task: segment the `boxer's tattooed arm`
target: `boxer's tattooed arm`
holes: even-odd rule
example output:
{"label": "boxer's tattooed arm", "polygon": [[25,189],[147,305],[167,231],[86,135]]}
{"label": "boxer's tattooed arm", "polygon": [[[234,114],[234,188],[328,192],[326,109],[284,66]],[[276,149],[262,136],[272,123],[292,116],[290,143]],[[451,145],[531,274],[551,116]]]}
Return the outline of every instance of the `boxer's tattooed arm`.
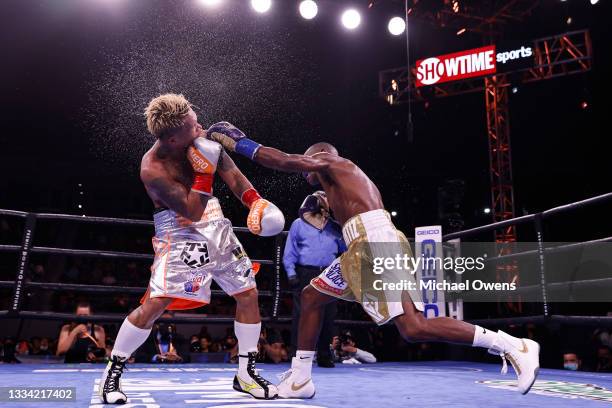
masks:
{"label": "boxer's tattooed arm", "polygon": [[224,151],[222,151],[217,167],[217,172],[224,182],[236,197],[240,200],[243,193],[253,187],[251,183],[236,165],[229,155]]}
{"label": "boxer's tattooed arm", "polygon": [[189,190],[179,182],[154,172],[149,173],[145,172],[141,172],[141,178],[150,196],[155,199],[162,202],[166,206],[180,215],[193,221],[200,219],[203,211],[201,203],[200,194]]}
{"label": "boxer's tattooed arm", "polygon": [[274,148],[262,146],[256,153],[255,160],[257,163],[269,168],[285,172],[324,172],[328,170],[335,156],[324,153],[319,153],[315,156],[310,156],[295,154],[288,154]]}

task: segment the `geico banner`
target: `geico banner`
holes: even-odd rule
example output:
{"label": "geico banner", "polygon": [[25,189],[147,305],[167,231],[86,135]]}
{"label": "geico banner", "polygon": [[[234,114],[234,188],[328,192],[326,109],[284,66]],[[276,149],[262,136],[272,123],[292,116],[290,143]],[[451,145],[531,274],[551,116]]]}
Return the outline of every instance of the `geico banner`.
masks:
{"label": "geico banner", "polygon": [[[437,257],[443,258],[442,245],[442,230],[441,226],[415,227],[415,257],[421,257],[422,260],[417,271],[417,285],[422,286],[421,282],[426,283],[430,281],[438,282],[442,282],[444,278],[440,263],[433,260]],[[424,315],[428,318],[442,316],[446,316],[446,311],[444,295],[444,291],[432,290],[422,287],[421,294],[424,305]]]}
{"label": "geico banner", "polygon": [[[447,300],[448,316],[459,320],[463,320],[463,300],[459,298],[453,299],[451,298]],[[444,253],[444,258],[449,257],[456,259],[461,257],[461,240],[458,238],[446,242],[443,247]],[[446,281],[453,283],[462,284],[462,274],[449,271],[445,276]]]}
{"label": "geico banner", "polygon": [[416,64],[416,86],[419,87],[470,78],[484,76],[520,68],[530,65],[533,60],[533,47],[523,46],[507,49],[503,47],[503,51],[496,52],[496,45],[489,46],[420,60]]}

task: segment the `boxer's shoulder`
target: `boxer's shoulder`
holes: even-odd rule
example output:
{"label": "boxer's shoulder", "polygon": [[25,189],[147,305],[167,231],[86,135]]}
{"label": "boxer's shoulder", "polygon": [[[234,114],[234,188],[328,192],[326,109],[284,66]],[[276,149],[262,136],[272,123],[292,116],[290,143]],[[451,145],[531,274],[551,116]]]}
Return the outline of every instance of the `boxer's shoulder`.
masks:
{"label": "boxer's shoulder", "polygon": [[166,174],[165,167],[162,162],[151,157],[151,155],[146,154],[143,158],[141,163],[140,174],[141,180],[145,183],[149,182],[157,178],[162,177]]}

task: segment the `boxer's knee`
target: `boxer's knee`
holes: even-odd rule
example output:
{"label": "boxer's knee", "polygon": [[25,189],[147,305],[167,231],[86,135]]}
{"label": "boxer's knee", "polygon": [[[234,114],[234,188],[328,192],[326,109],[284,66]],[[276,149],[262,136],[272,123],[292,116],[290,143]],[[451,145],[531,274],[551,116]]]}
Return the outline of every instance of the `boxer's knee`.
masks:
{"label": "boxer's knee", "polygon": [[315,289],[311,285],[307,285],[301,292],[301,307],[304,309],[320,308],[329,303],[334,299],[330,296],[323,294]]}
{"label": "boxer's knee", "polygon": [[154,323],[163,313],[173,300],[169,298],[149,298],[140,306],[136,309],[128,316],[128,320],[137,327],[143,329],[148,329],[152,327]]}
{"label": "boxer's knee", "polygon": [[245,306],[246,307],[252,306],[257,307],[258,301],[258,290],[255,288],[248,290],[235,295],[234,297],[239,307]]}

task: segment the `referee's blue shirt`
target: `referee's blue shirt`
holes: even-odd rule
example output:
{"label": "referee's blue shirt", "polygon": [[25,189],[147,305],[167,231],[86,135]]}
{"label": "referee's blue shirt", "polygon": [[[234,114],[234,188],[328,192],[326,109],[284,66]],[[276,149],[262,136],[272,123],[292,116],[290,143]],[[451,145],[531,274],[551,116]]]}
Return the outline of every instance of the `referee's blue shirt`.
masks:
{"label": "referee's blue shirt", "polygon": [[346,250],[346,246],[342,237],[341,228],[336,222],[328,220],[323,230],[319,230],[302,219],[298,218],[291,225],[285,246],[283,258],[283,263],[288,277],[296,276],[295,265],[326,267],[337,257]]}

